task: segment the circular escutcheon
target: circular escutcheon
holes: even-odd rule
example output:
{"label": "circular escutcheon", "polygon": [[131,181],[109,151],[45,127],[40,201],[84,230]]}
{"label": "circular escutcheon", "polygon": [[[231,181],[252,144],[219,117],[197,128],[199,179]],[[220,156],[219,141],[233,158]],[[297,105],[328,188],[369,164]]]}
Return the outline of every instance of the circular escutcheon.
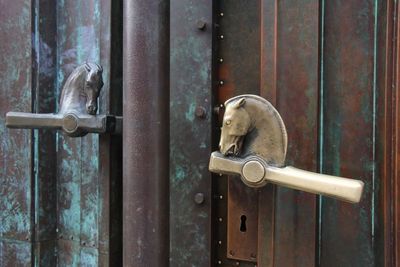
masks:
{"label": "circular escutcheon", "polygon": [[265,171],[264,167],[260,162],[253,160],[252,160],[245,163],[242,170],[243,178],[248,182],[252,184],[257,184],[262,183],[264,179]]}
{"label": "circular escutcheon", "polygon": [[78,119],[76,115],[70,113],[70,114],[65,115],[63,119],[63,127],[64,131],[65,131],[69,133],[73,133],[77,130],[78,126]]}

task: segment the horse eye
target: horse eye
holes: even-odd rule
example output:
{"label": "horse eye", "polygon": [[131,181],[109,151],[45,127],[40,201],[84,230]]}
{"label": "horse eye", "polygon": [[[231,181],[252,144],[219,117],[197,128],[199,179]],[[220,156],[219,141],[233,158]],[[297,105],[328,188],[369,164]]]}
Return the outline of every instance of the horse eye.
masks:
{"label": "horse eye", "polygon": [[231,120],[227,120],[226,123],[226,125],[230,125],[231,124]]}

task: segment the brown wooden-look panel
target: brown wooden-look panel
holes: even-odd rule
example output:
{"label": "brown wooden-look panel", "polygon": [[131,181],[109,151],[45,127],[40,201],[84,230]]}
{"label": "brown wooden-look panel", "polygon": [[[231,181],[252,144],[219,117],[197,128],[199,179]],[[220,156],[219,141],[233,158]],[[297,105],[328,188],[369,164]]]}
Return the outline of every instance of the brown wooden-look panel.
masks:
{"label": "brown wooden-look panel", "polygon": [[[308,1],[278,1],[274,2],[268,1],[263,2],[265,15],[263,22],[264,30],[262,67],[265,78],[260,79],[266,83],[261,85],[263,95],[272,98],[285,123],[288,133],[288,143],[287,164],[311,171],[317,171],[318,147],[318,128],[319,108],[318,104],[319,86],[319,1],[312,0]],[[260,259],[261,266],[293,266],[315,266],[316,238],[316,195],[279,187],[276,189],[274,223],[273,241],[273,260],[267,256]],[[266,247],[271,246],[271,241],[266,234],[260,233],[265,239]],[[267,222],[260,222],[266,225],[266,230],[271,229],[271,222],[266,218]],[[269,14],[274,15],[274,19],[267,17]],[[274,43],[267,39],[273,37]],[[276,81],[268,81],[272,78]]]}
{"label": "brown wooden-look panel", "polygon": [[322,225],[321,234],[321,266],[377,266],[375,260],[374,249],[377,245],[375,237],[376,231],[376,202],[377,178],[375,168],[376,161],[375,142],[375,106],[376,88],[374,82],[374,35],[376,1],[325,1],[323,68],[324,95],[323,102],[324,107],[323,138],[323,172],[330,174],[361,179],[366,183],[360,204],[350,204],[327,198],[322,198],[321,221]]}
{"label": "brown wooden-look panel", "polygon": [[377,172],[377,177],[380,177],[379,182],[379,202],[377,205],[377,212],[378,216],[376,236],[377,241],[377,245],[374,252],[377,256],[376,265],[388,267],[400,265],[397,256],[399,246],[396,243],[396,232],[394,228],[394,215],[398,210],[393,208],[399,198],[394,185],[398,180],[395,179],[396,169],[396,143],[398,139],[396,133],[399,126],[394,118],[399,117],[398,108],[398,104],[395,97],[398,93],[398,66],[399,62],[397,53],[399,44],[397,39],[399,26],[398,21],[394,22],[398,12],[398,4],[393,1],[381,1],[377,8],[378,19],[377,30],[377,86],[377,134],[376,138]]}

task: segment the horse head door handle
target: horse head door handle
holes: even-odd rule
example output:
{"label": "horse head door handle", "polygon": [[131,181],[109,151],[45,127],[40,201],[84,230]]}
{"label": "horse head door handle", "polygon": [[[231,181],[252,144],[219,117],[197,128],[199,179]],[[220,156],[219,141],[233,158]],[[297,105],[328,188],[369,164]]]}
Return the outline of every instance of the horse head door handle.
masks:
{"label": "horse head door handle", "polygon": [[88,133],[119,133],[121,129],[122,119],[123,118],[109,115],[96,115],[98,107],[97,103],[100,91],[103,85],[102,72],[104,71],[100,65],[92,63],[86,63],[75,68],[66,81],[61,93],[59,113],[55,114],[23,113],[25,112],[8,112],[6,115],[6,126],[9,128],[20,128],[37,129],[41,128],[54,129],[61,129],[68,135],[72,137],[78,137],[86,135]]}
{"label": "horse head door handle", "polygon": [[275,108],[267,100],[255,95],[242,95],[230,99],[225,102],[225,110],[219,146],[219,150],[211,154],[209,166],[209,171],[222,174],[240,175],[245,184],[252,187],[261,187],[269,182],[291,188],[332,197],[357,204],[361,197],[364,185],[363,181],[309,172],[285,165],[285,161],[287,146],[287,134],[285,126],[281,117]]}

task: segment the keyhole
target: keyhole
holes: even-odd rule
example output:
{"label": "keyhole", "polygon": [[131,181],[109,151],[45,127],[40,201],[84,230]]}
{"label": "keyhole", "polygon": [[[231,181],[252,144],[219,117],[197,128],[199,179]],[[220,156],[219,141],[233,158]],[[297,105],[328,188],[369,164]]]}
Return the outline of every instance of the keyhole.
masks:
{"label": "keyhole", "polygon": [[246,230],[246,221],[247,217],[244,215],[242,215],[241,218],[240,231],[242,232],[246,232],[247,228]]}

